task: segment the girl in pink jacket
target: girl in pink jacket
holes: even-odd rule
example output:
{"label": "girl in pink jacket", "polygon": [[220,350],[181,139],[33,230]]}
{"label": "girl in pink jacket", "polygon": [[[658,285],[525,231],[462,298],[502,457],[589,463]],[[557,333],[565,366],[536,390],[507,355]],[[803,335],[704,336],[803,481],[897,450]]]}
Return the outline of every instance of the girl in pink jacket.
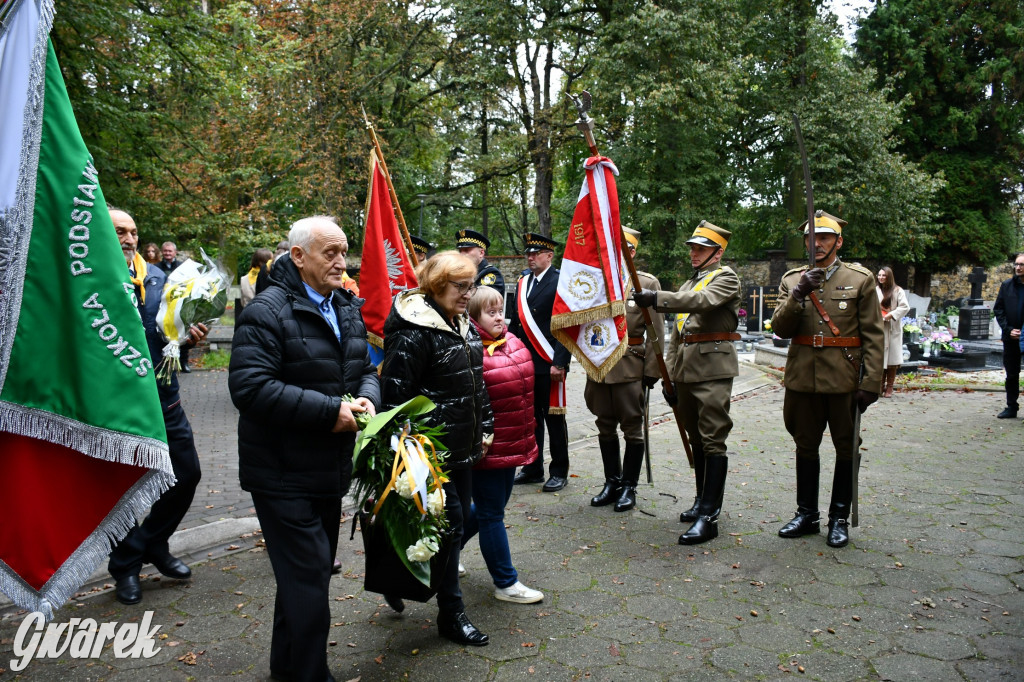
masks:
{"label": "girl in pink jacket", "polygon": [[484,378],[494,415],[494,440],[472,472],[472,502],[464,527],[463,545],[478,532],[481,551],[495,586],[495,597],[500,600],[527,604],[543,601],[543,593],[522,584],[512,563],[504,520],[504,510],[511,494],[516,468],[534,461],[538,455],[533,408],[534,374],[530,352],[518,338],[507,331],[504,319],[502,294],[488,286],[481,286],[469,303],[468,311],[484,344]]}

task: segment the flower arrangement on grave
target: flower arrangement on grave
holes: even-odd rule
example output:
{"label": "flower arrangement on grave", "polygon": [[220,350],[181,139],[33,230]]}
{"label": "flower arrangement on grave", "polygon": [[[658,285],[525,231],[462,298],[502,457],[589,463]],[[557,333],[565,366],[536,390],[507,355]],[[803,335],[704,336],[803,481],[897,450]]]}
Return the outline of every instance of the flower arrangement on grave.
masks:
{"label": "flower arrangement on grave", "polygon": [[904,332],[913,334],[914,333],[920,334],[922,330],[917,319],[918,318],[904,317],[901,319],[902,329]]}
{"label": "flower arrangement on grave", "polygon": [[181,370],[180,355],[180,346],[189,339],[189,329],[196,324],[212,325],[225,311],[230,277],[223,267],[216,263],[201,249],[204,266],[189,258],[168,275],[163,291],[157,316],[157,325],[167,342],[162,351],[162,357],[157,368],[157,379],[165,385],[170,383],[174,373]]}
{"label": "flower arrangement on grave", "polygon": [[938,345],[944,350],[957,353],[963,353],[964,349],[960,339],[952,336],[948,331],[944,330],[935,331],[930,335],[929,339],[932,345]]}
{"label": "flower arrangement on grave", "polygon": [[767,319],[763,321],[762,325],[764,332],[769,333],[773,339],[782,339],[772,331],[772,327],[771,320]]}
{"label": "flower arrangement on grave", "polygon": [[741,321],[746,319],[747,315],[747,311],[743,308],[740,308],[737,313],[737,314]]}
{"label": "flower arrangement on grave", "polygon": [[440,468],[445,456],[444,447],[438,439],[443,433],[441,427],[428,425],[425,415],[434,409],[434,404],[424,396],[418,396],[404,404],[360,423],[360,432],[353,455],[353,475],[356,480],[356,494],[360,508],[369,512],[369,521],[384,529],[396,554],[408,570],[424,585],[431,585],[430,559],[439,551],[448,527],[444,509],[445,497],[442,484],[448,480]]}

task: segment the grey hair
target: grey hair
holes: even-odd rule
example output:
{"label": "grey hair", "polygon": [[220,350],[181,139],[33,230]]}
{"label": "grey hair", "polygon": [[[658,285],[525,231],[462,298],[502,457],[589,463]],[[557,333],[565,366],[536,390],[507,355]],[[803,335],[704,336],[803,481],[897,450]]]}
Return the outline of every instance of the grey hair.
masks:
{"label": "grey hair", "polygon": [[297,220],[291,225],[288,237],[288,241],[291,246],[298,246],[307,252],[313,241],[313,233],[316,227],[329,226],[340,228],[337,224],[334,217],[323,215],[316,215]]}
{"label": "grey hair", "polygon": [[161,248],[168,246],[169,246],[176,249],[176,247],[175,243],[170,241],[165,241],[161,246]]}

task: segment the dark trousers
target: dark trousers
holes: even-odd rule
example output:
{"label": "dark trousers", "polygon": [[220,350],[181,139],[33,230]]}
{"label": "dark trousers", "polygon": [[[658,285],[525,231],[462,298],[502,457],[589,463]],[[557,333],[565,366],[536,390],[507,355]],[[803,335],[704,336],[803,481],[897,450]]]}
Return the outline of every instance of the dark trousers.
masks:
{"label": "dark trousers", "polygon": [[456,469],[445,472],[450,480],[442,486],[445,494],[445,509],[451,535],[450,551],[446,571],[440,584],[437,595],[437,603],[440,612],[446,616],[465,611],[459,580],[458,567],[460,559],[462,540],[465,529],[465,521],[472,498],[472,471],[468,469]]}
{"label": "dark trousers", "polygon": [[1003,340],[1003,365],[1006,373],[1005,386],[1007,406],[1014,410],[1018,409],[1018,402],[1020,390],[1019,386],[1022,361],[1019,339]]}
{"label": "dark trousers", "polygon": [[329,590],[332,562],[337,548],[341,510],[341,498],[285,498],[253,493],[252,498],[262,530],[277,585],[270,656],[270,668],[273,674],[298,682],[322,682],[331,679],[327,664],[326,649],[330,626]]}
{"label": "dark trousers", "polygon": [[546,429],[550,437],[549,449],[551,460],[549,470],[550,476],[567,477],[569,469],[567,425],[564,414],[549,414],[551,379],[549,373],[535,374],[534,398],[535,436],[538,446],[538,458],[530,464],[523,467],[523,470],[536,475],[543,476],[543,462],[544,440]]}
{"label": "dark trousers", "polygon": [[852,462],[855,450],[854,412],[857,408],[856,393],[822,394],[802,392],[785,389],[783,414],[786,427],[794,439],[797,459],[814,460],[813,466],[819,466],[819,448],[825,429],[829,429],[836,452],[836,462],[833,480],[832,505],[850,505],[852,496]]}
{"label": "dark trousers", "polygon": [[158,499],[141,525],[135,525],[123,540],[111,551],[108,567],[111,576],[116,580],[132,575],[139,575],[143,563],[167,557],[169,553],[168,541],[191,506],[201,475],[200,464],[194,442],[192,430],[179,400],[163,410],[170,456],[176,483]]}

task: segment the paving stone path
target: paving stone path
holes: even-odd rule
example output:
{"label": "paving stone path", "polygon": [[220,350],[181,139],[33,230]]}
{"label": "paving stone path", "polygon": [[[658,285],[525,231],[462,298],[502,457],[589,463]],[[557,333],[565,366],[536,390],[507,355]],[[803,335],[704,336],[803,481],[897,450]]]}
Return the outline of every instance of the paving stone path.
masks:
{"label": "paving stone path", "polygon": [[[743,391],[734,401],[729,473],[719,538],[699,547],[679,547],[679,510],[689,506],[694,490],[674,422],[664,421],[651,428],[655,484],[640,486],[638,509],[624,514],[588,506],[603,480],[593,426],[578,400],[570,404],[573,478],[563,492],[544,495],[537,486],[518,486],[506,512],[514,560],[524,582],[545,592],[543,604],[516,605],[494,600],[490,580],[475,542],[463,555],[469,573],[462,582],[469,615],[492,639],[487,648],[462,648],[436,637],[436,605],[411,603],[400,617],[362,587],[363,560],[359,540],[343,528],[340,553],[347,571],[332,580],[330,667],[337,680],[700,680],[704,679],[957,680],[1024,679],[1024,505],[1024,423],[993,418],[1002,405],[998,392],[915,391],[880,401],[865,414],[860,520],[847,549],[829,549],[821,535],[786,541],[775,534],[795,509],[792,444],[781,422],[783,390],[751,368],[744,368]],[[98,660],[34,660],[20,676],[9,670],[14,636],[23,616],[9,610],[0,620],[0,680],[266,680],[274,588],[272,572],[256,536],[196,554],[192,583],[146,579],[142,605],[126,608],[100,587],[58,611],[57,622],[89,617],[101,622],[137,620],[151,608],[161,648],[153,659],[116,660],[108,647]],[[202,491],[187,522],[198,523],[251,512],[251,503],[233,478],[234,424],[230,403],[216,394],[225,377],[193,372],[185,401],[204,455]],[[822,507],[827,508],[832,454],[824,457]],[[655,414],[664,414],[664,404],[655,400]]]}

